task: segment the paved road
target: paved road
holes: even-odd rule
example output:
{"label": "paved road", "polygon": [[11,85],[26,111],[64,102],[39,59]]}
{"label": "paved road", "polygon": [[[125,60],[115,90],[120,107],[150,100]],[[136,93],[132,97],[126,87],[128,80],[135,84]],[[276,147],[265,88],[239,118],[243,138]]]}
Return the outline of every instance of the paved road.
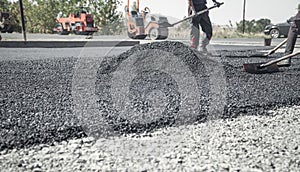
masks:
{"label": "paved road", "polygon": [[127,46],[125,47],[92,47],[70,48],[0,48],[1,53],[0,58],[1,56],[0,61],[5,60],[39,60],[51,58],[51,59],[56,58],[71,57],[75,58],[84,57],[102,57],[107,56],[118,55],[127,50],[131,48]]}
{"label": "paved road", "polygon": [[[92,39],[86,40],[86,36],[74,35],[68,35],[34,34],[28,34],[28,42],[35,42],[32,48],[24,47],[22,35],[16,33],[10,34],[6,33],[2,35],[4,40],[1,45],[0,41],[0,48],[2,56],[1,56],[0,60],[10,60],[17,59],[21,60],[22,58],[26,57],[26,59],[41,59],[63,57],[74,57],[87,56],[92,57],[116,55],[120,54],[131,48],[133,44],[136,44],[136,40],[131,40],[126,37],[122,36],[96,36]],[[208,46],[209,50],[214,53],[219,50],[240,50],[263,49],[269,49],[270,47],[263,46],[262,40],[256,39],[214,39],[209,47]],[[118,41],[128,41],[129,44],[118,47],[112,45],[118,45]],[[154,41],[148,40],[139,40],[140,44],[149,43]],[[75,47],[77,42],[81,42],[74,48],[68,46],[69,42],[73,42]],[[1,47],[2,44],[2,47],[5,41],[5,45],[9,45],[14,48]],[[189,41],[187,40],[178,40],[182,42],[187,45]],[[114,42],[111,44],[107,44],[107,42]],[[19,44],[11,43],[13,42],[17,42]],[[102,42],[99,44],[94,42]],[[42,47],[50,47],[47,49]],[[177,40],[170,40],[173,41],[179,41]],[[44,45],[44,41],[47,41]]]}
{"label": "paved road", "polygon": [[[94,36],[93,39],[86,39],[87,37],[86,36],[78,35],[67,35],[47,34],[27,34],[27,41],[68,41],[72,42],[85,41],[93,42],[102,41],[138,41],[136,40],[132,40],[125,36]],[[245,46],[249,48],[255,46],[259,47],[264,46],[264,40],[262,39],[254,38],[250,39],[246,38],[239,38],[227,39],[213,38],[211,44],[216,46],[219,45],[228,45],[227,49],[231,47],[228,46]],[[23,41],[23,35],[18,33],[8,34],[9,33],[4,33],[3,35],[2,33],[3,41]],[[273,39],[271,45],[272,46],[274,46],[280,43],[285,38],[280,38],[278,39]],[[188,44],[189,40],[179,39],[177,40],[171,39],[168,40],[175,41],[179,41]],[[148,39],[144,40],[137,40],[141,42],[141,44],[145,43],[154,42]],[[232,49],[236,48],[238,47],[233,47]],[[240,49],[244,48],[246,47],[240,47],[242,48]],[[300,43],[300,40],[297,41]],[[1,44],[0,42],[0,46],[1,48]]]}

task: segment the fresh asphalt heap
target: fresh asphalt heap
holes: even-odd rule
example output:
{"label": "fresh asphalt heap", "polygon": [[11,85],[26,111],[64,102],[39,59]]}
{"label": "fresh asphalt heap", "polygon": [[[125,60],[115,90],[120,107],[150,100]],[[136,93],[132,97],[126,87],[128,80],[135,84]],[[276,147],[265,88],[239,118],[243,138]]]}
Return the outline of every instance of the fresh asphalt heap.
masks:
{"label": "fresh asphalt heap", "polygon": [[[183,125],[195,122],[201,122],[211,119],[236,117],[240,115],[268,115],[268,110],[283,106],[299,105],[300,93],[299,87],[300,61],[297,57],[293,59],[293,66],[272,74],[256,75],[243,72],[242,67],[243,63],[261,62],[262,58],[230,58],[230,54],[244,56],[250,51],[237,52],[220,51],[222,57],[214,58],[208,58],[192,50],[184,44],[177,42],[157,42],[154,43],[136,46],[118,56],[112,57],[106,57],[99,67],[96,84],[96,95],[98,95],[98,110],[110,128],[109,133],[99,133],[106,135],[149,131],[166,126],[175,125]],[[0,61],[1,96],[0,103],[0,149],[29,146],[42,143],[51,143],[77,137],[82,137],[87,135],[80,124],[80,119],[73,112],[73,102],[71,86],[76,59],[70,57],[57,59],[18,61]],[[125,85],[117,86],[115,79],[121,81],[125,71],[133,71],[126,67],[139,66],[134,70],[134,74],[126,76]],[[160,112],[159,116],[144,118],[150,121],[135,120],[136,114],[142,114],[157,115],[151,112]],[[118,96],[113,93],[119,90],[128,94],[125,101],[117,102]],[[153,97],[161,101],[156,103],[147,96],[153,92],[157,93]],[[177,69],[175,62],[179,62],[187,70]],[[156,109],[151,103],[164,105],[164,107]],[[156,61],[152,62],[151,58],[160,58],[161,64]],[[170,62],[165,57],[170,57],[177,59]],[[194,95],[196,99],[190,99],[188,95]],[[221,104],[215,112],[216,104]],[[220,68],[214,74],[215,68]],[[187,86],[190,90],[183,90]],[[122,107],[127,110],[122,112]],[[155,65],[161,65],[157,69]],[[188,76],[186,80],[183,76]],[[218,84],[222,86],[217,88]],[[164,63],[168,64],[167,68]]]}

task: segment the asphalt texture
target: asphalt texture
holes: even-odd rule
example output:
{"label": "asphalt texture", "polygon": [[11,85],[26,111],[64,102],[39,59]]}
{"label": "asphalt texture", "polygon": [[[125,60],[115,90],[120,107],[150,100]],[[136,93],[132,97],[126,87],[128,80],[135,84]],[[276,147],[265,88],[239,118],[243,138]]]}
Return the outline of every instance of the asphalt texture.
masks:
{"label": "asphalt texture", "polygon": [[[226,115],[231,116],[235,116],[241,113],[250,114],[256,114],[260,112],[263,114],[264,110],[270,108],[274,108],[282,106],[294,105],[299,104],[299,85],[300,87],[299,78],[299,66],[300,62],[299,57],[300,56],[292,58],[292,66],[287,68],[282,67],[279,72],[275,72],[270,74],[251,74],[244,72],[239,72],[243,70],[240,64],[251,63],[256,63],[267,62],[272,60],[283,56],[283,53],[279,53],[270,57],[264,58],[237,58],[246,54],[252,54],[256,53],[252,51],[246,52],[236,52],[235,57],[231,56],[230,55],[223,59],[223,63],[226,70],[227,82],[229,87],[227,97],[228,102]],[[237,110],[233,110],[236,106]]]}
{"label": "asphalt texture", "polygon": [[[234,56],[245,57],[255,51],[216,51],[221,57],[211,57],[202,54],[178,42],[157,42],[149,44],[139,45],[117,56],[106,56],[99,67],[95,84],[99,114],[110,128],[106,134],[118,134],[150,131],[167,126],[181,125],[221,118],[232,118],[243,115],[268,115],[269,110],[284,106],[299,105],[300,93],[299,82],[300,68],[300,61],[298,57],[292,59],[292,66],[288,68],[281,68],[279,72],[271,74],[249,74],[243,71],[242,67],[243,63],[267,61],[281,54],[266,59],[260,58],[238,58]],[[73,112],[72,80],[77,59],[73,57],[64,57],[60,58],[36,60],[6,60],[0,62],[1,97],[0,104],[1,108],[0,115],[0,149],[25,147],[43,143],[51,143],[55,141],[61,141],[85,136],[89,134],[82,126],[79,118]],[[120,93],[127,94],[124,98]],[[126,71],[133,72],[127,74]]]}

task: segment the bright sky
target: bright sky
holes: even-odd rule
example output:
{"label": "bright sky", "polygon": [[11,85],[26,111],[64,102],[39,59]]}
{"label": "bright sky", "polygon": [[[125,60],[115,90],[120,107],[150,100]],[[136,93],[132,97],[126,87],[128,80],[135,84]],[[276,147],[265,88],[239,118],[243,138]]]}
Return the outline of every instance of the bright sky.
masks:
{"label": "bright sky", "polygon": [[[272,23],[276,23],[285,22],[289,18],[297,13],[296,7],[300,4],[300,0],[246,0],[246,20],[251,20],[253,19],[257,20],[262,18],[266,18],[270,19]],[[170,16],[180,19],[187,15],[187,0],[140,0],[140,9],[142,9],[146,6],[150,7],[151,13],[158,13],[163,15]],[[218,9],[218,8],[211,10],[210,15],[211,19],[214,24],[224,25],[229,24],[229,20],[231,20],[233,24],[242,20],[243,16],[243,4],[244,0],[219,0],[217,1],[226,3]],[[212,0],[207,0],[209,6],[213,6]],[[125,4],[128,0],[124,0]],[[133,2],[133,0],[130,1]]]}

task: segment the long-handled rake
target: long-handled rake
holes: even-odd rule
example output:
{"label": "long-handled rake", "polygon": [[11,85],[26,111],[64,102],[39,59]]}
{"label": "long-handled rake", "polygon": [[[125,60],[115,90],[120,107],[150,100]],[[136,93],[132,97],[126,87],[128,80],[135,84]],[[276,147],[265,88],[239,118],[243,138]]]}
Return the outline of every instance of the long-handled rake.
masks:
{"label": "long-handled rake", "polygon": [[279,67],[278,67],[277,63],[281,61],[295,56],[300,54],[300,51],[298,51],[293,53],[282,57],[268,62],[266,63],[253,63],[243,64],[243,67],[245,71],[249,73],[256,74],[272,73],[277,72],[279,71]]}
{"label": "long-handled rake", "polygon": [[274,53],[287,42],[287,38],[284,40],[279,44],[272,49],[267,52],[268,53],[260,54],[255,54],[248,56],[251,57],[267,57],[272,54]]}

